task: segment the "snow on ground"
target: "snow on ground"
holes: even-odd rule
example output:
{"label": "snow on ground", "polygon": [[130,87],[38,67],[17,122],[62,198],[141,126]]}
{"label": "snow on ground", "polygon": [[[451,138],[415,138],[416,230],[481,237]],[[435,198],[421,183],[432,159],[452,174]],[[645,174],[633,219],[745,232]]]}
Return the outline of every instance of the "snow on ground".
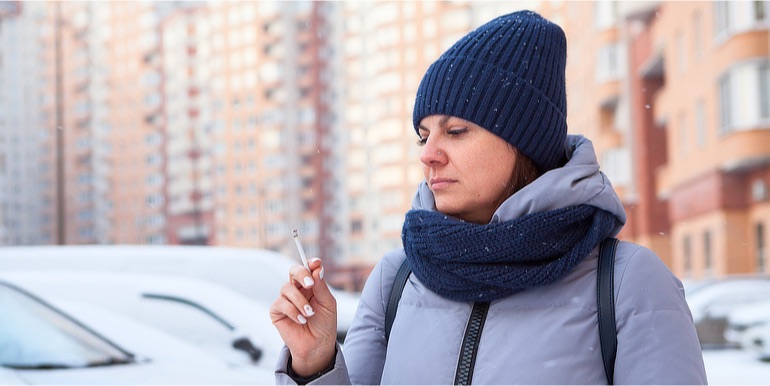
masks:
{"label": "snow on ground", "polygon": [[766,385],[770,384],[770,362],[763,362],[757,359],[757,354],[753,352],[733,349],[715,349],[711,350],[703,350],[703,354],[709,385]]}

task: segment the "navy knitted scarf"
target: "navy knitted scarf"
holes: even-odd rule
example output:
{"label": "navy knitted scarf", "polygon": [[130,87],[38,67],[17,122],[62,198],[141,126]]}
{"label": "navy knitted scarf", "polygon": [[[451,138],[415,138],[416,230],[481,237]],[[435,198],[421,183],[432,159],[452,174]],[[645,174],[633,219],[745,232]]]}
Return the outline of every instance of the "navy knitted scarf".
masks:
{"label": "navy knitted scarf", "polygon": [[482,225],[465,222],[436,211],[411,210],[407,213],[402,233],[402,239],[406,255],[412,265],[413,273],[426,287],[443,297],[451,300],[473,302],[486,302],[506,297],[524,289],[546,285],[555,281],[567,274],[590,253],[593,248],[611,234],[614,223],[614,216],[608,212],[590,205],[583,204],[545,212],[531,214],[507,221]]}

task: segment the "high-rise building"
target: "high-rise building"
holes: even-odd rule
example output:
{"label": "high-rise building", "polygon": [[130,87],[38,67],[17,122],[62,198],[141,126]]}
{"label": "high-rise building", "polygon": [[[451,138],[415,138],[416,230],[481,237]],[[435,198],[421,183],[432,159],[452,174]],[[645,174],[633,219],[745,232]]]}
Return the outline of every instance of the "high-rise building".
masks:
{"label": "high-rise building", "polygon": [[53,209],[54,197],[48,193],[53,190],[52,169],[53,165],[44,161],[45,156],[51,153],[47,145],[55,132],[55,126],[45,126],[46,117],[42,110],[43,104],[52,102],[53,94],[44,92],[44,86],[52,77],[45,77],[46,69],[40,59],[45,54],[42,45],[28,43],[39,41],[43,35],[52,33],[52,27],[43,22],[46,12],[44,3],[23,4],[17,1],[0,2],[0,245],[20,245],[43,244],[55,242],[55,221]]}
{"label": "high-rise building", "polygon": [[100,51],[94,53],[105,66],[91,70],[103,74],[104,87],[92,101],[93,105],[103,109],[101,122],[92,128],[97,141],[94,145],[99,148],[103,160],[94,179],[102,181],[105,187],[104,195],[97,198],[105,203],[106,227],[103,231],[104,242],[119,243],[161,244],[166,242],[166,231],[167,215],[157,198],[164,194],[167,178],[162,164],[155,162],[154,158],[163,153],[166,132],[152,119],[164,108],[160,84],[153,81],[157,68],[155,62],[144,60],[147,56],[159,50],[158,17],[152,3],[144,2],[91,2],[93,16],[101,29],[101,40],[91,47]]}
{"label": "high-rise building", "polygon": [[214,177],[214,220],[217,244],[267,248],[292,256],[297,254],[291,238],[292,229],[297,229],[309,256],[335,257],[341,247],[336,236],[340,231],[336,214],[341,206],[339,165],[342,158],[336,126],[336,69],[332,65],[335,54],[330,42],[337,37],[332,21],[335,16],[335,4],[322,2],[220,2],[211,4],[208,10],[211,34],[211,98],[213,105],[211,136]]}
{"label": "high-rise building", "polygon": [[153,64],[155,70],[146,74],[146,84],[153,86],[160,85],[161,99],[161,109],[146,116],[147,120],[163,131],[164,137],[163,152],[150,155],[146,162],[155,165],[163,165],[165,180],[163,193],[148,197],[147,205],[163,206],[166,216],[165,237],[168,244],[215,245],[213,181],[213,169],[211,135],[213,116],[213,107],[210,83],[212,76],[212,54],[209,23],[204,3],[192,3],[172,4],[157,3],[158,7],[166,6],[167,10],[158,8],[160,37],[159,51],[146,54],[145,61]]}

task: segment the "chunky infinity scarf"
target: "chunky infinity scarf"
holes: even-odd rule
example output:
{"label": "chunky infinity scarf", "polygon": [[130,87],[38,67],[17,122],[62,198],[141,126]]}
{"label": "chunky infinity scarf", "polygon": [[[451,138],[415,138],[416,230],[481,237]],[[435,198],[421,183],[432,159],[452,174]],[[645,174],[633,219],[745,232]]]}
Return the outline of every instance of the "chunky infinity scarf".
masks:
{"label": "chunky infinity scarf", "polygon": [[402,239],[406,254],[418,279],[428,288],[445,298],[458,301],[485,302],[503,298],[522,290],[551,283],[568,273],[589,254],[592,249],[611,233],[614,222],[612,213],[584,204],[540,213],[530,214],[513,220],[483,225],[464,222],[435,211],[411,210],[407,213],[402,233]]}

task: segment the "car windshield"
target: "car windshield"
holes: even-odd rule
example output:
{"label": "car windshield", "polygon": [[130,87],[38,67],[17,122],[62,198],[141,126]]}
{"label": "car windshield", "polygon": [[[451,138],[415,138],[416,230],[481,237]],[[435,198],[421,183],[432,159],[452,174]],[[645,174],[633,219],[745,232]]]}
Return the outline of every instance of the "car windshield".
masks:
{"label": "car windshield", "polygon": [[44,369],[99,366],[132,362],[132,356],[72,319],[63,314],[31,295],[9,284],[0,282],[0,343],[0,366],[21,369]]}

